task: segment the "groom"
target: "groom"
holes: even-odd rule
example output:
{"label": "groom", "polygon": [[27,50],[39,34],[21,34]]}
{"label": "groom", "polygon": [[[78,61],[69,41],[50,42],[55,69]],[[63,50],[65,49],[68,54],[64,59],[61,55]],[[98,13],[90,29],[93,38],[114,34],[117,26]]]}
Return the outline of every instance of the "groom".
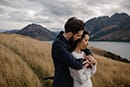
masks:
{"label": "groom", "polygon": [[87,67],[88,65],[86,60],[82,58],[81,59],[77,59],[72,56],[71,51],[71,44],[75,42],[76,40],[80,39],[83,33],[84,29],[85,25],[84,27],[84,22],[82,20],[75,18],[77,17],[72,17],[70,18],[69,18],[65,24],[64,29],[65,27],[65,31],[64,32],[60,32],[60,33],[56,38],[53,43],[52,48],[52,56],[55,68],[55,75],[54,80],[52,86],[53,87],[73,87],[73,80],[71,76],[70,77],[69,67],[70,67],[77,70]]}

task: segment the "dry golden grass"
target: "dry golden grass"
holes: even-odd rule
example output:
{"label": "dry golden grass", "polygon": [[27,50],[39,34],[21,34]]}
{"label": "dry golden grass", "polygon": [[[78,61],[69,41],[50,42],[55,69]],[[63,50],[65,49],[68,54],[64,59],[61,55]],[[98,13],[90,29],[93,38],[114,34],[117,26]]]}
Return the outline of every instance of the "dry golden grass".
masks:
{"label": "dry golden grass", "polygon": [[92,79],[94,87],[130,87],[130,74],[129,76],[130,72],[130,64],[117,61],[110,59],[107,58],[99,55],[94,54],[94,55],[98,62],[96,74],[95,72],[95,75],[93,75]]}
{"label": "dry golden grass", "polygon": [[[43,78],[48,76],[52,76],[54,72],[54,68],[51,56],[51,46],[49,43],[41,41],[24,36],[20,35],[12,34],[0,34],[0,87],[51,87],[51,81],[44,81]],[[94,87],[130,87],[130,64],[112,60],[102,56],[95,54],[94,55],[98,62],[97,68],[97,72],[95,74],[92,78],[93,83]]]}
{"label": "dry golden grass", "polygon": [[20,57],[20,56],[14,53],[9,49],[5,47],[0,44],[0,87],[30,87],[28,86],[33,87],[41,87],[40,81],[39,80],[35,74],[30,68]]}
{"label": "dry golden grass", "polygon": [[[53,75],[53,64],[51,58],[50,52],[51,48],[49,43],[33,39],[32,38],[19,35],[11,34],[13,35],[7,34],[0,34],[0,76],[3,78],[0,78],[0,86],[3,85],[2,87],[39,87],[46,87],[50,85],[50,81],[44,81],[43,78],[49,76]],[[17,79],[21,80],[17,82]],[[15,75],[17,76],[14,76]],[[11,82],[13,83],[10,83]],[[15,85],[17,86],[14,86]]]}

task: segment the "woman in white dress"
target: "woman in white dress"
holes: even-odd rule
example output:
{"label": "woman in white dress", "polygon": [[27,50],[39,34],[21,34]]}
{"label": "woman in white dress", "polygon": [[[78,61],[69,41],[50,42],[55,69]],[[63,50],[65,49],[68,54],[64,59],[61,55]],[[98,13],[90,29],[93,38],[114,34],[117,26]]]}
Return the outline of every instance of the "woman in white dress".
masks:
{"label": "woman in white dress", "polygon": [[86,55],[82,50],[85,49],[88,51],[89,53],[89,49],[86,49],[87,47],[89,38],[89,35],[87,31],[84,31],[82,36],[80,40],[78,41],[77,42],[77,43],[72,53],[73,56],[78,59],[79,58],[84,58],[85,54],[87,57],[86,57],[88,61],[88,66],[83,68],[84,69],[78,70],[74,70],[76,69],[68,68],[70,69],[70,73],[72,77],[74,82],[73,83],[73,87],[92,87],[91,77],[96,71],[96,65],[97,65],[96,61],[92,55],[90,54]]}

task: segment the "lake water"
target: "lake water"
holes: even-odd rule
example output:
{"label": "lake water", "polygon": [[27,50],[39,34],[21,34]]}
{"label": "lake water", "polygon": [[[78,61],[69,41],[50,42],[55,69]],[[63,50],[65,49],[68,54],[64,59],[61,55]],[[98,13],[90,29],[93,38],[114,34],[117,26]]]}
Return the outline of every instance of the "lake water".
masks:
{"label": "lake water", "polygon": [[89,41],[89,45],[92,46],[93,46],[97,48],[103,49],[107,51],[109,51],[116,54],[122,56],[120,57],[127,58],[129,61],[130,59],[130,42],[116,42],[102,41]]}
{"label": "lake water", "polygon": [[[103,41],[89,41],[89,45],[97,48],[103,49],[107,51],[109,51],[115,54],[119,55],[124,58],[128,58],[126,59],[130,60],[130,42],[117,42]],[[49,43],[52,43],[52,41],[49,41]]]}

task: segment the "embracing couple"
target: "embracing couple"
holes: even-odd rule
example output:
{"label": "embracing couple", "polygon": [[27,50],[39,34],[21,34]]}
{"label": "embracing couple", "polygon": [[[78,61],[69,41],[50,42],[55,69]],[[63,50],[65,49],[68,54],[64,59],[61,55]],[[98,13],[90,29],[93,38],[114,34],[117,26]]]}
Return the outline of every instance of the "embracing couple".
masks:
{"label": "embracing couple", "polygon": [[96,69],[96,65],[97,63],[95,59],[90,51],[87,47],[88,46],[89,34],[84,28],[85,28],[84,22],[81,20],[75,17],[72,17],[68,19],[64,26],[65,30],[64,32],[60,32],[59,34],[54,41],[52,45],[52,56],[54,64],[55,69],[55,73],[54,80],[52,86],[53,87],[92,87],[91,76],[95,73]]}

